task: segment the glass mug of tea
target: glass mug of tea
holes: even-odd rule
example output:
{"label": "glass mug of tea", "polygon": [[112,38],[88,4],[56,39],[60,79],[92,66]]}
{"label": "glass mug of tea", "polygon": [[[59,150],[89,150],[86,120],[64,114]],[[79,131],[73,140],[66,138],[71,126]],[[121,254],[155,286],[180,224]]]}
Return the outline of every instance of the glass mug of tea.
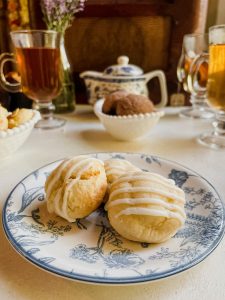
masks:
{"label": "glass mug of tea", "polygon": [[[58,32],[49,30],[25,30],[23,31],[14,31],[10,33],[13,44],[15,48],[15,54],[9,53],[3,53],[0,57],[0,85],[6,90],[12,92],[17,92],[22,91],[27,96],[34,101],[34,108],[40,111],[42,118],[36,125],[35,127],[43,129],[50,129],[60,127],[65,124],[65,120],[53,117],[54,107],[51,100],[56,97],[61,91],[61,77],[60,44],[60,35]],[[6,80],[4,73],[4,64],[10,61],[16,63],[21,77],[21,83],[11,83]]]}
{"label": "glass mug of tea", "polygon": [[212,108],[216,110],[216,119],[213,123],[214,129],[212,132],[207,133],[203,133],[197,140],[202,144],[208,146],[212,148],[225,148],[225,25],[220,25],[216,26],[209,27],[209,54],[203,54],[198,58],[196,60],[197,67],[195,70],[193,69],[190,75],[194,81],[196,77],[201,64],[207,62],[209,66],[208,75],[207,87],[205,89],[207,93],[207,100],[209,104]]}
{"label": "glass mug of tea", "polygon": [[178,63],[177,70],[177,75],[179,82],[181,82],[185,91],[191,94],[190,101],[193,107],[181,111],[180,116],[189,118],[202,119],[208,119],[214,117],[214,112],[210,110],[207,104],[205,87],[207,82],[208,72],[208,66],[207,62],[202,63],[198,69],[198,75],[194,81],[189,79],[189,74],[191,69],[195,69],[196,67],[195,61],[197,57],[203,53],[208,53],[208,34],[185,34],[183,40],[182,51],[181,56]]}

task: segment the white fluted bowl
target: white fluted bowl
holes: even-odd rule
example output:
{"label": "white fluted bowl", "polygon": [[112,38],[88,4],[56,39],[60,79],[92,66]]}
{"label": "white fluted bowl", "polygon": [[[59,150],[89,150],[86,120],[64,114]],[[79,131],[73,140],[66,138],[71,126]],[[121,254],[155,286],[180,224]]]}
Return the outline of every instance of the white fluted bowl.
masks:
{"label": "white fluted bowl", "polygon": [[33,110],[33,117],[28,121],[14,128],[0,131],[0,159],[4,158],[10,155],[20,148],[24,143],[30,134],[36,122],[41,119],[41,117],[39,112],[35,110]]}
{"label": "white fluted bowl", "polygon": [[102,113],[102,107],[105,99],[102,99],[97,101],[94,105],[94,111],[97,116],[109,134],[115,138],[119,140],[128,141],[134,140],[142,138],[148,134],[151,130],[158,122],[160,118],[164,115],[164,111],[158,111],[150,113],[133,115],[123,116],[113,116]]}

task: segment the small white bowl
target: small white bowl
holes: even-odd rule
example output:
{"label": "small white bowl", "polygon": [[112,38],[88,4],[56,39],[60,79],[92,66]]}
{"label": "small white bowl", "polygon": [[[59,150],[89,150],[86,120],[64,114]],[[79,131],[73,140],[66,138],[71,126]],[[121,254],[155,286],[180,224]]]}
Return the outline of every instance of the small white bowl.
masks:
{"label": "small white bowl", "polygon": [[19,149],[26,140],[30,134],[36,122],[41,119],[40,113],[38,112],[39,111],[33,110],[33,117],[28,121],[14,128],[0,131],[0,159],[4,158],[10,155],[14,152]]}
{"label": "small white bowl", "polygon": [[105,128],[110,134],[110,135],[119,140],[128,141],[137,139],[142,138],[149,133],[152,128],[156,125],[160,118],[164,115],[164,111],[158,111],[150,113],[133,115],[123,116],[113,116],[102,113],[102,107],[105,99],[102,99],[97,101],[94,105],[94,111],[97,116]]}

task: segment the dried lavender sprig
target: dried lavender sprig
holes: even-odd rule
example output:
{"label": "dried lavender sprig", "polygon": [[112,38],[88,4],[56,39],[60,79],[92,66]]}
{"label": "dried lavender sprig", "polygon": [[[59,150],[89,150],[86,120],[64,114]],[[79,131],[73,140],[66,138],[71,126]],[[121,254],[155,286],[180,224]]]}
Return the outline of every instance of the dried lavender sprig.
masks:
{"label": "dried lavender sprig", "polygon": [[41,6],[44,17],[44,19],[48,28],[51,29],[61,32],[65,32],[66,29],[71,25],[74,18],[74,15],[78,12],[83,10],[84,8],[85,0],[41,0]]}

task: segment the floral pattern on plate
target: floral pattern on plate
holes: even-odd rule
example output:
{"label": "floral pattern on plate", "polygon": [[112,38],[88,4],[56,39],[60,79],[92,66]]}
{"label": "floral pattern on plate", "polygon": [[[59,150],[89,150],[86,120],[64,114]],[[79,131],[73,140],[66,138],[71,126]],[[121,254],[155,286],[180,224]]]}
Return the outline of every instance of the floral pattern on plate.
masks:
{"label": "floral pattern on plate", "polygon": [[22,180],[13,190],[6,201],[3,211],[3,224],[6,235],[14,248],[28,260],[47,271],[72,279],[101,284],[128,284],[144,282],[165,278],[171,275],[176,274],[190,268],[203,260],[216,248],[223,236],[225,225],[225,216],[223,203],[213,186],[195,172],[174,162],[154,156],[143,154],[121,153],[96,153],[91,155],[103,160],[110,158],[126,159],[144,170],[158,173],[174,180],[179,187],[183,188],[186,196],[186,203],[185,207],[187,218],[184,227],[170,240],[161,244],[152,244],[132,242],[123,238],[110,226],[104,207],[100,206],[96,211],[86,218],[77,220],[73,223],[69,223],[57,216],[48,213],[45,202],[44,185],[46,179],[50,172],[59,165],[60,161],[54,162],[35,171]]}

